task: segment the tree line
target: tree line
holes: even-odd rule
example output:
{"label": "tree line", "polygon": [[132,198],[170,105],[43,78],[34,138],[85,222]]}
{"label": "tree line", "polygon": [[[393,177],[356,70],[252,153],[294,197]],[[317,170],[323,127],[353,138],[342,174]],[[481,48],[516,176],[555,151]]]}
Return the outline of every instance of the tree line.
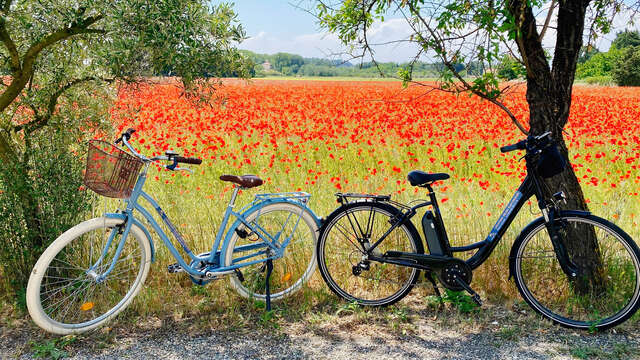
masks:
{"label": "tree line", "polygon": [[[640,86],[640,32],[636,31],[625,30],[617,33],[608,51],[602,52],[595,47],[588,45],[582,47],[577,61],[576,74],[576,79],[592,84],[628,86]],[[510,80],[526,77],[526,71],[523,65],[510,55],[504,55],[497,69],[498,77],[505,80]]]}
{"label": "tree line", "polygon": [[[243,49],[243,54],[254,63],[252,74],[254,77],[277,76],[295,76],[334,77],[362,77],[367,78],[396,77],[404,71],[410,70],[415,78],[431,78],[438,77],[445,65],[439,63],[418,62],[408,63],[382,62],[363,62],[355,65],[348,61],[338,59],[308,58],[299,55],[281,52],[274,54],[259,54]],[[482,71],[479,64],[457,64],[460,70],[469,75],[479,75]]]}

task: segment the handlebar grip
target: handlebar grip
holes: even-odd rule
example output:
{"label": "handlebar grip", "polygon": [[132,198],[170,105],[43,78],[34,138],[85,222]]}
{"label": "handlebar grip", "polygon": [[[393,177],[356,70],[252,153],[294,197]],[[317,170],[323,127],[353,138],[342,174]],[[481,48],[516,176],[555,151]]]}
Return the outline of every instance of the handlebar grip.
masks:
{"label": "handlebar grip", "polygon": [[122,134],[115,142],[117,144],[121,142],[123,138],[128,141],[129,141],[132,135],[132,134],[136,132],[136,130],[132,128],[129,128],[123,133]]}
{"label": "handlebar grip", "polygon": [[526,140],[523,140],[519,142],[518,143],[501,147],[500,150],[503,154],[504,153],[516,150],[524,150],[526,147]]}
{"label": "handlebar grip", "polygon": [[500,150],[503,154],[504,153],[512,151],[517,150],[517,144],[511,144],[513,145],[509,145],[501,147]]}
{"label": "handlebar grip", "polygon": [[187,158],[180,156],[175,156],[174,158],[176,162],[181,163],[185,163],[190,164],[199,165],[202,163],[202,159],[196,158],[191,157]]}

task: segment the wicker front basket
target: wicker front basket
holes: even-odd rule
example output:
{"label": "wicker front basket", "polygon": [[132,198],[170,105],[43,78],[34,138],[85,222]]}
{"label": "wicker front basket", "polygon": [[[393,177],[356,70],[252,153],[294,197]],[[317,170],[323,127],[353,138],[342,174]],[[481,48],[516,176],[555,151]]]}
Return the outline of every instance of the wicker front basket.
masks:
{"label": "wicker front basket", "polygon": [[99,140],[91,140],[89,144],[84,181],[86,186],[100,195],[112,198],[126,198],[130,197],[143,163],[140,159],[105,141]]}

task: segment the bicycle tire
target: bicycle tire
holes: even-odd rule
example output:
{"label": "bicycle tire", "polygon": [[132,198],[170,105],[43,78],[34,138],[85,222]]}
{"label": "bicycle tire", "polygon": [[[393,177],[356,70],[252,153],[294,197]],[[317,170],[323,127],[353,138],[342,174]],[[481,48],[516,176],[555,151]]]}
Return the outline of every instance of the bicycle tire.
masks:
{"label": "bicycle tire", "polygon": [[[318,255],[318,267],[325,282],[334,293],[345,300],[367,306],[388,306],[400,300],[410,292],[415,284],[420,274],[418,269],[385,263],[370,262],[370,270],[365,270],[366,274],[374,274],[373,270],[378,271],[378,279],[354,274],[353,253],[360,261],[362,252],[352,240],[349,244],[345,241],[334,242],[335,237],[340,235],[350,241],[342,228],[349,230],[348,225],[342,225],[341,221],[347,223],[350,216],[359,216],[353,213],[361,212],[363,217],[367,215],[363,212],[370,212],[381,214],[382,221],[378,227],[375,223],[376,214],[373,218],[370,232],[371,244],[377,240],[373,235],[374,227],[377,232],[384,231],[390,227],[388,220],[401,213],[398,209],[389,204],[373,202],[357,202],[341,206],[328,216],[320,231],[320,235],[316,251]],[[419,235],[412,223],[408,221],[397,228],[374,250],[383,253],[389,250],[394,250],[424,254],[424,249]],[[337,245],[344,245],[351,253],[345,257],[346,253],[334,255],[329,254]],[[393,233],[403,235],[406,243],[391,244]],[[367,296],[366,292],[376,288],[388,294],[380,296]],[[400,284],[399,288],[388,291],[378,284]],[[387,279],[382,277],[395,277],[395,271],[399,280]],[[373,280],[369,285],[359,279]],[[350,234],[357,239],[359,234]]]}
{"label": "bicycle tire", "polygon": [[[270,233],[269,229],[276,230],[285,226],[292,230],[295,228],[295,237],[288,245],[283,256],[273,261],[274,268],[270,280],[271,301],[276,301],[287,297],[298,291],[312,276],[316,266],[316,257],[315,248],[318,231],[313,215],[306,209],[300,206],[286,202],[268,204],[246,216],[248,223],[256,222]],[[243,297],[266,301],[266,294],[265,281],[266,277],[265,262],[239,268],[242,273],[243,281],[235,274],[230,276],[230,285]],[[233,235],[226,248],[224,266],[231,266],[234,259],[245,255],[241,253],[234,253],[234,249],[238,246],[254,243],[261,240],[254,234],[250,234],[243,238],[239,236],[238,232],[234,231]],[[296,225],[297,218],[301,220]]]}
{"label": "bicycle tire", "polygon": [[[547,232],[543,218],[537,219],[524,229],[514,243],[511,252],[511,270],[519,291],[523,298],[536,312],[562,326],[577,329],[596,329],[603,330],[618,325],[630,318],[640,308],[640,251],[629,235],[613,223],[593,215],[574,212],[561,212],[555,221],[561,221],[563,228],[561,236],[583,226],[592,226],[596,235],[603,279],[601,285],[589,292],[580,289],[561,269]],[[622,299],[620,305],[617,304],[618,299]],[[536,276],[527,274],[537,272]]]}
{"label": "bicycle tire", "polygon": [[[124,220],[100,217],[88,220],[73,227],[58,237],[42,254],[32,270],[27,286],[26,297],[28,311],[35,323],[46,331],[61,335],[85,332],[100,326],[109,321],[128,306],[141,288],[148,274],[151,260],[151,251],[149,241],[141,228],[133,225],[123,247],[123,250],[113,270],[104,280],[99,282],[86,271],[95,263],[104,249],[105,239],[117,226],[123,224]],[[107,271],[120,239],[116,236],[100,266],[100,270]],[[94,236],[88,245],[84,240],[86,235]],[[101,242],[94,246],[95,240],[101,238]],[[120,299],[120,292],[125,292]],[[68,298],[68,303],[63,305]]]}

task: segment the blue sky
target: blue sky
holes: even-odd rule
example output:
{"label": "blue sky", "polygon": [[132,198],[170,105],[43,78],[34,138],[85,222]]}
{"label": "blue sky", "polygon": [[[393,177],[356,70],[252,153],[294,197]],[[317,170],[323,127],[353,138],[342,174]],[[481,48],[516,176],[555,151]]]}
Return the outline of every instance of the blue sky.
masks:
{"label": "blue sky", "polygon": [[[313,16],[295,7],[291,3],[306,6],[313,6],[314,0],[236,0],[234,8],[249,37],[238,47],[260,53],[273,54],[277,52],[285,52],[297,54],[307,57],[336,58],[335,53],[344,53],[344,48],[335,35],[326,33],[318,27]],[[404,20],[390,15],[384,23],[375,25],[369,32],[369,41],[374,42],[385,42],[391,39],[395,40],[409,37],[411,32]],[[416,48],[408,45],[388,45],[376,47],[376,59],[380,61],[406,62],[416,53]],[[607,51],[616,32],[628,27],[629,16],[617,16],[612,33],[602,36],[595,46],[602,51]],[[554,34],[550,30],[544,40],[544,46],[551,48],[555,44]],[[634,28],[640,28],[640,21],[636,21]],[[544,21],[545,12],[541,17],[540,22]]]}
{"label": "blue sky", "polygon": [[[275,36],[285,37],[299,34],[314,33],[318,32],[318,28],[313,17],[309,14],[297,9],[285,0],[235,0],[235,9],[239,16],[241,22],[247,31],[249,36],[254,36],[262,32],[266,32]],[[297,2],[291,2],[297,4]]]}

